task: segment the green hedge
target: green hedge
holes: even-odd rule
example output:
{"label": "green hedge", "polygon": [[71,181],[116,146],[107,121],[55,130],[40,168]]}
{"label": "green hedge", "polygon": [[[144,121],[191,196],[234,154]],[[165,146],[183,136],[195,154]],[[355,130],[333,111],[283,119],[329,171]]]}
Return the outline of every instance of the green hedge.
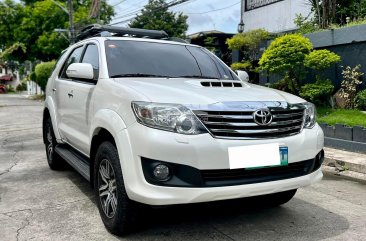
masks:
{"label": "green hedge", "polygon": [[35,68],[36,81],[43,91],[45,91],[48,79],[50,76],[54,67],[56,62],[55,61],[52,61],[48,62],[43,62],[37,65]]}
{"label": "green hedge", "polygon": [[329,100],[334,89],[334,87],[330,80],[318,80],[314,83],[306,84],[302,86],[300,92],[300,96],[309,101],[317,105],[323,105],[327,106],[329,102]]}

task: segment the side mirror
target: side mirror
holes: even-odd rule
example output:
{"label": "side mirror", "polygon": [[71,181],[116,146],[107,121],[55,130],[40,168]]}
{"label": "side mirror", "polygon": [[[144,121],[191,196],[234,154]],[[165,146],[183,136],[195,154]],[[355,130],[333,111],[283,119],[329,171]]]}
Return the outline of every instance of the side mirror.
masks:
{"label": "side mirror", "polygon": [[70,65],[69,65],[66,71],[66,75],[70,78],[81,79],[89,80],[93,80],[94,76],[94,73],[92,65],[88,63],[74,63]]}
{"label": "side mirror", "polygon": [[241,81],[248,82],[249,80],[249,76],[247,72],[246,71],[238,70],[237,69],[237,74],[239,78]]}

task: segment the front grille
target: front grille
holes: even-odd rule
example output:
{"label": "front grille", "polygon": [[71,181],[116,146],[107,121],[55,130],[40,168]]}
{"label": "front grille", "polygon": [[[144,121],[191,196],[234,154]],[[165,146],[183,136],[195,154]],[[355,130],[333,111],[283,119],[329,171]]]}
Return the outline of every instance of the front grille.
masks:
{"label": "front grille", "polygon": [[220,138],[243,139],[254,138],[252,139],[272,138],[276,138],[299,134],[302,128],[304,113],[304,109],[298,107],[295,109],[285,109],[283,108],[269,109],[272,115],[273,119],[271,124],[264,126],[259,125],[254,121],[253,116],[255,110],[247,111],[204,111],[200,110],[194,112],[214,137]]}
{"label": "front grille", "polygon": [[232,185],[238,185],[256,183],[272,181],[281,180],[291,178],[299,177],[310,173],[318,169],[321,165],[316,165],[318,159],[310,159],[310,160],[293,163],[291,163],[286,166],[270,167],[266,168],[254,169],[234,169],[212,170],[201,170],[201,175],[206,187],[207,186],[219,186],[226,182],[230,183]]}

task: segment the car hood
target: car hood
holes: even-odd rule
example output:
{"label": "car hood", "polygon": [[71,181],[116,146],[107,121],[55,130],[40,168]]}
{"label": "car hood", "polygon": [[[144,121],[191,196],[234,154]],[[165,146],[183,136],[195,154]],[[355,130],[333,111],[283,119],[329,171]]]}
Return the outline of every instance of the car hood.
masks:
{"label": "car hood", "polygon": [[[196,104],[202,105],[206,105],[225,102],[262,102],[271,101],[285,102],[292,104],[305,102],[306,101],[294,95],[281,91],[265,87],[241,82],[243,87],[206,87],[202,86],[201,82],[219,82],[216,80],[200,80],[176,78],[172,79],[162,78],[135,78],[131,79],[123,78],[116,78],[115,81],[120,84],[128,86],[146,97],[148,101],[162,103]],[[226,80],[224,82],[231,82]]]}

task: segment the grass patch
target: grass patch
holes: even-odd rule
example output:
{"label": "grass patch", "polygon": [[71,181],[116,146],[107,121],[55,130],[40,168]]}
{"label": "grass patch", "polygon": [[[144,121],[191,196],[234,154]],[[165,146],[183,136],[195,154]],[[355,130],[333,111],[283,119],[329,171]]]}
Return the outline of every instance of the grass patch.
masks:
{"label": "grass patch", "polygon": [[318,117],[317,121],[320,123],[325,123],[331,125],[339,124],[343,124],[347,126],[361,126],[366,127],[366,114],[358,110],[333,109],[329,108],[322,107],[318,107],[317,109]]}

